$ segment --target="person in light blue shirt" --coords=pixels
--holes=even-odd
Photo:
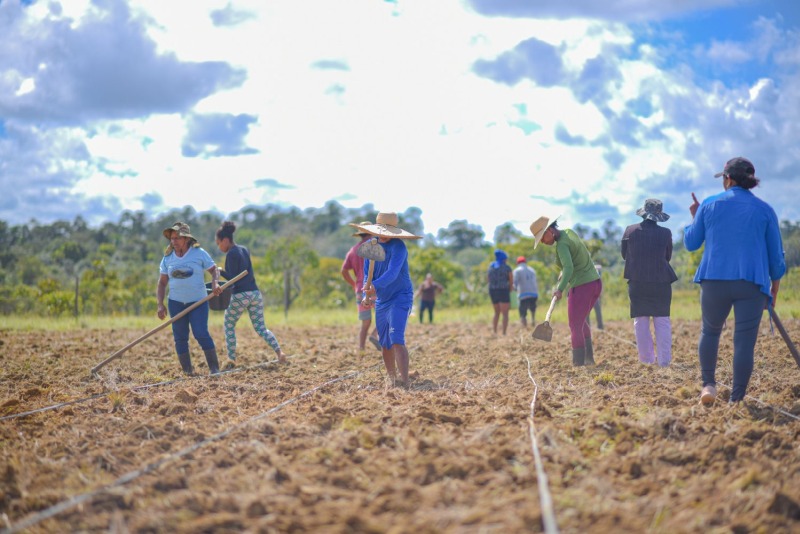
[[[727,161],[724,170],[714,176],[723,178],[723,192],[710,197],[700,203],[692,192],[693,203],[689,208],[694,220],[684,229],[684,243],[687,250],[694,251],[705,245],[701,261],[693,280],[701,286],[702,329],[698,348],[702,379],[701,404],[713,404],[717,396],[715,375],[720,335],[732,307],[735,319],[733,358],[733,376],[730,402],[738,402],[744,398],[754,364],[754,350],[763,311],[771,299],[773,307],[776,302],[781,278],[787,271],[777,215],[767,203],[757,198],[751,191],[760,181],[755,175],[754,165],[744,157],[737,157]]]
[[[191,234],[189,225],[177,221],[172,227],[164,229],[163,235],[170,242],[160,263],[160,274],[156,292],[158,317],[163,320],[169,311],[170,317],[174,317],[207,296],[204,276],[205,270],[212,274],[212,291],[218,295],[222,293],[218,283],[219,273],[214,261]],[[184,373],[190,375],[194,374],[189,349],[189,336],[190,330],[203,350],[211,374],[219,374],[219,365],[214,342],[208,331],[208,303],[204,302],[173,322],[172,329],[176,352]],[[169,296],[167,306],[163,305],[168,286]]]
[[[414,297],[413,285],[409,274],[408,253],[404,240],[420,238],[398,227],[399,218],[396,213],[381,212],[377,215],[376,224],[350,224],[363,233],[376,237],[385,254],[385,260],[374,262],[373,278],[370,284],[365,280],[363,305],[370,307],[375,306],[375,321],[381,347],[384,363],[392,385],[408,387],[409,373],[409,357],[405,340],[405,332]],[[365,260],[364,272],[369,272],[369,262],[375,260]]]

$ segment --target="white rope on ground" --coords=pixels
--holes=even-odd
[[[800,417],[797,416],[779,407],[772,405],[750,395],[745,395],[745,399],[751,400],[763,406],[767,407],[784,416],[795,420],[800,421]],[[609,333],[604,330],[600,330],[605,333],[602,335],[611,337],[621,342],[627,343],[635,347],[637,346],[636,343],[632,342]],[[722,387],[730,390],[733,389],[724,384],[718,382],[716,387]]]
[[[57,409],[71,405],[90,401],[110,395],[114,391],[108,391],[90,396],[48,406],[33,410],[0,417],[0,421],[26,417],[34,414]],[[206,376],[196,376],[182,377],[165,381],[126,388],[131,391],[135,391],[164,386],[194,379],[207,378]],[[238,367],[233,369],[221,371],[214,377],[269,366],[278,363],[277,359],[264,362],[247,367]],[[293,358],[293,355],[287,358]]]
[[[51,518],[69,509],[86,502],[99,495],[126,484],[139,477],[154,471],[167,464],[191,453],[213,442],[224,438],[236,431],[277,412],[285,407],[294,403],[326,387],[361,375],[384,363],[378,363],[360,371],[355,371],[328,381],[281,403],[268,410],[204,440],[193,444],[147,465],[137,470],[127,473],[109,484],[93,491],[75,496],[29,516],[1,531],[0,534],[13,534],[33,526],[44,520]]]
[[[552,498],[550,493],[548,480],[539,451],[536,435],[534,417],[534,412],[536,399],[538,392],[538,386],[531,372],[531,367],[530,360],[526,357],[528,369],[528,375],[534,387],[533,397],[530,406],[530,411],[528,419],[529,427],[529,431],[535,463],[542,515],[545,533],[550,534],[558,534],[558,529],[554,511]]]

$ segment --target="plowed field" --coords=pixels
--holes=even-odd
[[[410,324],[408,332],[412,377],[409,389],[388,387],[377,350],[358,351],[355,342],[357,327],[273,328],[290,357],[290,365],[276,365],[272,351],[244,324],[239,327],[241,368],[211,379],[195,341],[193,359],[201,376],[181,379],[168,329],[140,344],[91,378],[89,369],[145,331],[0,332],[0,441],[0,509],[6,528],[28,527],[28,532],[498,532],[534,532],[543,530],[540,492],[549,487],[555,521],[562,532],[800,532],[800,372],[779,336],[771,336],[765,319],[756,352],[756,366],[746,402],[732,407],[721,401],[709,408],[698,406],[699,370],[696,355],[698,323],[674,323],[673,366],[664,369],[637,363],[631,323],[611,323],[595,335],[595,367],[572,368],[567,327],[556,323],[552,343],[531,339],[530,331],[513,324],[507,337],[492,336],[489,324]],[[723,334],[718,375],[723,400],[730,390],[732,332]],[[548,486],[537,477],[529,421],[534,389],[528,365],[538,388],[534,411],[535,433]],[[800,340],[800,324],[787,320],[788,332]],[[18,417],[8,417],[74,400],[80,401]],[[222,331],[211,329],[221,349]]]

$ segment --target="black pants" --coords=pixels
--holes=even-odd
[[[433,312],[435,301],[430,301],[420,300],[420,309],[419,320],[421,324],[423,321],[423,315],[425,310],[428,309],[429,321],[431,324],[433,321]]]

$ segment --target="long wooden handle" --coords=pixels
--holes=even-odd
[[[770,315],[779,331],[796,363],[800,368],[800,353],[789,336],[772,305],[769,305],[768,308]]]
[[[204,298],[196,302],[164,323],[126,345],[98,364],[91,369],[91,374],[96,374],[97,371],[108,363],[119,357],[132,347],[145,340],[161,330],[167,327],[199,306],[215,296],[213,293],[208,295]],[[249,271],[245,270],[224,284],[221,289],[225,290],[230,285],[247,275]]]
[[[545,318],[545,322],[549,322],[556,303],[558,299],[555,295],[554,295],[551,301],[551,303]]]
[[[366,280],[364,284],[364,290],[367,290],[371,285],[371,284],[373,277],[374,272],[375,260],[368,260],[369,262],[368,275]]]

